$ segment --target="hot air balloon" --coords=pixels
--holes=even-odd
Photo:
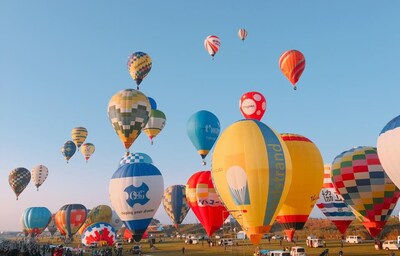
[[[139,86],[144,78],[147,76],[150,71],[152,67],[152,60],[150,56],[146,53],[142,52],[135,52],[130,55],[129,54],[127,65],[129,73],[134,81],[136,82],[137,86],[137,90],[139,90]]]
[[[86,161],[87,162],[91,156],[95,151],[95,146],[91,143],[84,143],[81,148],[81,152],[84,156]]]
[[[165,114],[161,111],[156,109],[152,109],[150,112],[150,116],[148,121],[146,125],[143,129],[143,132],[147,134],[151,141],[151,144],[153,144],[153,138],[157,136],[161,131],[164,127],[166,123],[166,118]]]
[[[57,231],[58,230],[56,225],[55,222],[55,214],[52,214],[52,216],[50,222],[47,227],[47,228],[50,233],[52,237]]]
[[[46,166],[42,165],[38,165],[33,168],[31,172],[31,178],[38,191],[39,186],[41,186],[46,179],[48,175],[48,169]]]
[[[22,217],[22,221],[24,226],[25,226],[28,233],[31,237],[35,237],[40,234],[44,231],[51,220],[52,215],[50,211],[45,207],[29,207],[23,212]]]
[[[117,232],[121,228],[123,224],[117,213],[114,211],[112,211],[112,215],[110,223]]]
[[[140,134],[143,128],[147,123],[149,119],[151,107],[147,97],[144,94],[137,90],[131,89],[125,89],[115,94],[111,99],[108,105],[108,115],[111,123],[114,129],[126,148],[127,152],[129,152],[129,148]]]
[[[247,30],[246,30],[242,28],[243,29],[239,29],[238,34],[239,38],[243,41],[245,40],[248,34]]]
[[[31,179],[31,173],[26,168],[20,167],[12,170],[9,175],[8,180],[9,180],[9,184],[16,195],[16,200],[17,198],[17,201],[19,196],[29,183]]]
[[[83,127],[75,127],[74,129],[73,127],[71,134],[73,142],[74,142],[79,150],[80,147],[85,141],[87,137],[88,133],[87,129]]]
[[[377,142],[377,150],[380,161],[386,173],[396,186],[400,188],[400,134],[400,115],[399,115],[386,124],[379,135]]]
[[[57,212],[55,216],[55,222],[60,233],[70,239],[71,239],[83,224],[85,222],[87,214],[87,210],[85,206],[81,204],[68,204],[61,207]]]
[[[337,227],[340,233],[344,236],[345,233],[348,227],[355,218],[355,216],[352,212],[352,209],[346,204],[341,196],[337,192],[332,182],[331,177],[331,164],[324,165],[324,183],[316,203],[317,206],[327,218],[329,220]]]
[[[75,154],[76,150],[76,146],[74,142],[70,141],[66,141],[62,147],[61,150],[61,152],[67,161],[68,164],[68,160]]]
[[[148,97],[149,103],[150,101],[151,109],[153,110],[157,109],[157,104],[155,100],[151,97]]]
[[[264,114],[266,110],[266,99],[261,93],[252,91],[253,92],[248,92],[242,95],[239,102],[239,107],[242,114],[246,119],[255,119],[259,121],[260,121]]]
[[[353,209],[353,213],[359,218],[372,237],[376,239],[381,232],[394,208],[400,195],[400,191],[387,176],[381,165],[378,157],[376,148],[372,147],[362,146],[345,151],[336,157],[332,164],[331,179],[335,187],[348,205]]]
[[[277,220],[282,226],[287,236],[289,241],[292,241],[295,230],[299,230],[303,228],[318,198],[319,193],[323,184],[324,167],[322,157],[319,150],[313,142],[307,138],[301,135],[285,133],[280,135],[288,148],[292,164],[292,181],[290,186],[288,195],[284,201],[284,203],[277,216]]]
[[[129,153],[128,155],[126,154],[122,157],[119,163],[119,167],[122,165],[126,164],[137,163],[147,163],[152,164],[153,162],[152,158],[148,155],[144,153],[138,152],[134,153]]]
[[[305,64],[306,62],[304,56],[300,51],[296,50],[288,50],[281,55],[279,60],[279,64],[280,68],[283,73],[292,84],[294,86],[294,90],[296,90],[297,89],[296,84],[297,83],[305,68]]]
[[[201,171],[193,174],[189,179],[186,186],[186,195],[188,203],[190,207],[202,225],[209,237],[217,230],[221,227],[225,220],[229,215],[229,211],[225,207],[222,202],[219,196],[215,190],[211,177],[211,171]]]
[[[210,35],[205,39],[204,44],[205,48],[209,54],[209,56],[210,54],[213,60],[216,53],[217,53],[221,44],[219,37],[218,37],[214,35]]]
[[[105,222],[109,223],[111,220],[112,214],[112,210],[109,206],[105,205],[98,205],[89,211],[85,221],[79,229],[78,232],[82,235],[86,229],[87,228],[91,225],[98,222]]]
[[[205,158],[213,146],[219,135],[220,131],[220,124],[218,118],[214,114],[210,112],[205,110],[201,110],[192,115],[189,119],[187,123],[187,133],[192,143],[195,147],[202,158],[203,159],[202,164],[206,165]]]
[[[93,243],[103,241],[101,242],[106,242],[108,246],[113,246],[116,241],[117,237],[116,231],[114,229],[109,223],[105,222],[99,222],[89,225],[85,230],[83,234],[82,232],[81,239],[82,245],[89,246]]]
[[[290,155],[285,143],[279,134],[263,123],[253,119],[237,121],[224,130],[217,142],[212,157],[212,178],[217,191],[228,210],[239,223],[253,244],[259,244],[264,233],[269,231],[287,196],[292,179],[292,167]]]
[[[20,220],[21,230],[23,233],[26,238],[29,234],[27,229],[23,220],[23,215],[21,215]]]
[[[133,234],[135,241],[139,242],[142,236],[150,223],[160,204],[164,188],[163,178],[159,170],[154,165],[146,163],[134,163],[132,164],[126,164],[119,167],[112,177],[109,184],[109,193],[112,206],[124,224]]]
[[[176,229],[180,223],[182,223],[188,212],[190,208],[188,204],[185,191],[186,189],[184,185],[172,185],[167,188],[164,192],[163,197],[163,206],[168,215],[172,221]]]

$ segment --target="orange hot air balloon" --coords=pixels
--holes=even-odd
[[[292,164],[292,182],[287,196],[278,214],[277,219],[282,226],[290,241],[293,239],[295,230],[299,230],[302,229],[317,200],[323,184],[324,172],[324,164],[319,150],[314,143],[304,136],[296,134],[280,134],[288,149]]]
[[[283,73],[292,84],[294,86],[294,90],[296,90],[297,89],[296,84],[297,83],[305,68],[306,61],[304,56],[300,51],[296,50],[288,50],[281,55],[279,60],[279,64],[280,68]]]

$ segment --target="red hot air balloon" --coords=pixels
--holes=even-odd
[[[225,220],[229,215],[229,211],[225,208],[216,191],[213,184],[210,171],[201,171],[192,175],[189,179],[186,186],[186,195],[189,205],[204,228],[209,237],[217,230],[220,228]]]
[[[295,50],[288,50],[281,55],[279,60],[279,64],[280,68],[283,73],[292,84],[293,85],[295,90],[297,89],[296,84],[297,83],[305,68],[305,63],[306,63],[304,55],[299,51]]]
[[[253,91],[252,92],[248,92],[244,94],[241,96],[239,104],[240,110],[243,116],[247,119],[255,119],[259,121],[261,120],[266,110],[266,99],[261,93]]]

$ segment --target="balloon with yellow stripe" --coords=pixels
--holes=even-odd
[[[253,119],[239,121],[231,125],[222,133],[215,146],[212,158],[212,176],[216,189],[229,212],[240,224],[253,244],[258,245],[263,235],[269,231],[288,193],[292,178],[292,165],[288,149],[279,134],[265,124]]]
[[[85,141],[88,135],[88,132],[86,128],[82,127],[76,127],[72,129],[71,134],[73,142],[76,144],[77,148],[81,148],[80,147]]]
[[[287,198],[284,202],[283,206],[278,214],[277,219],[283,228],[290,242],[293,238],[295,231],[303,228],[319,196],[319,193],[323,185],[324,175],[324,166],[322,157],[320,152],[316,145],[309,139],[301,135],[295,134],[285,133],[281,135],[289,151],[292,164],[292,181]]]

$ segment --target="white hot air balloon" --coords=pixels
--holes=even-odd
[[[31,179],[35,186],[36,186],[37,190],[39,189],[39,185],[40,187],[44,182],[48,176],[48,169],[46,166],[42,165],[38,165],[34,167],[31,172]]]

